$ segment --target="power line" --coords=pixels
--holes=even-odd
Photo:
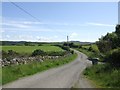
[[[28,15],[32,17],[34,19],[39,22],[41,22],[41,20],[40,20],[27,11],[15,3],[9,0],[10,3],[18,8]],[[49,29],[51,28],[47,25],[45,26]]]
[[[21,10],[25,13],[32,17],[34,19],[38,21],[38,22],[42,21],[40,20],[27,11],[15,3],[9,0],[8,0],[11,4],[15,6]],[[47,28],[50,29],[50,26],[46,25]],[[64,36],[65,36],[65,35],[64,34]]]
[[[41,21],[39,19],[34,16],[24,9],[16,4],[17,3],[12,2],[9,0],[10,2],[11,3],[18,8],[24,12],[29,15],[33,18],[38,21]]]

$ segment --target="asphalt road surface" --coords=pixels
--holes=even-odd
[[[78,55],[78,57],[72,62],[68,64],[55,68],[47,70],[43,72],[38,73],[34,75],[22,78],[13,82],[7,84],[1,87],[6,88],[70,88],[76,84],[74,83],[77,83],[77,87],[80,88],[90,88],[94,87],[81,75],[83,74],[81,74],[84,69],[89,65],[91,65],[91,61],[87,60],[87,56],[75,50],[75,51]]]

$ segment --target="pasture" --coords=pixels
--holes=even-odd
[[[82,47],[78,49],[77,50],[85,54],[90,58],[98,58],[99,57],[100,59],[100,53],[98,48],[96,44],[92,44],[90,45],[82,45]]]
[[[84,45],[81,47],[88,49],[91,47],[93,51],[94,50],[95,52],[99,52],[99,50],[96,44],[91,44],[93,45]]]
[[[45,46],[0,46],[0,49],[2,47],[2,51],[3,50],[7,52],[8,50],[12,50],[17,52],[18,53],[32,53],[34,50],[39,49],[40,49],[46,52],[53,51],[63,51],[63,49],[61,49],[61,48],[56,46],[44,45]]]

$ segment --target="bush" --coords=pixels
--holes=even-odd
[[[82,45],[79,45],[78,48],[82,48]]]
[[[2,50],[1,52],[2,56],[2,59],[6,58],[8,56],[7,52],[6,52]]]
[[[47,55],[52,56],[64,56],[66,53],[66,51],[62,52],[64,51],[59,51],[61,52],[48,52]]]
[[[110,63],[112,66],[116,67],[119,67],[120,65],[120,47],[119,49],[115,49],[108,54],[107,55],[105,58],[109,64]]]
[[[38,44],[38,46],[44,46],[42,44]]]
[[[74,54],[74,52],[75,51],[71,50],[71,53]]]
[[[88,50],[88,51],[92,51],[92,47],[90,46]]]
[[[63,45],[64,46],[68,46],[70,44],[68,42],[64,42]]]
[[[33,51],[32,56],[38,56],[36,55],[47,56],[45,55],[52,56],[63,56],[67,54],[67,51],[63,51],[55,52],[56,51],[45,52],[39,49],[35,50],[34,49],[34,53]]]
[[[70,49],[68,45],[67,47],[65,42],[63,45],[55,45],[53,46],[57,46],[63,49],[63,50],[70,51]],[[64,44],[65,44],[65,45],[64,46]]]
[[[35,52],[32,53],[32,56],[41,55],[42,56],[46,55],[46,52],[42,51],[44,50],[37,49],[33,51]]]
[[[70,48],[67,46],[64,46],[61,48],[67,51],[70,51]]]
[[[17,53],[16,52],[12,50],[8,50],[8,54],[11,55],[16,55]]]
[[[2,50],[1,54],[2,52],[2,59],[5,59],[5,57],[8,61],[16,57],[20,56],[20,54],[15,51],[11,50],[8,50],[8,52]]]

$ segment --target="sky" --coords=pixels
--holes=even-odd
[[[13,4],[9,2],[3,2],[2,5],[2,22],[0,25],[2,25],[2,37],[0,37],[0,39],[10,41],[26,41],[45,42],[57,42],[66,41],[67,34],[69,36],[69,40],[72,41],[81,41],[94,42],[98,40],[101,36],[107,34],[107,32],[111,32],[115,31],[115,26],[118,22],[118,3],[116,2],[15,2],[14,1],[15,5]],[[19,8],[14,5],[21,7]]]

